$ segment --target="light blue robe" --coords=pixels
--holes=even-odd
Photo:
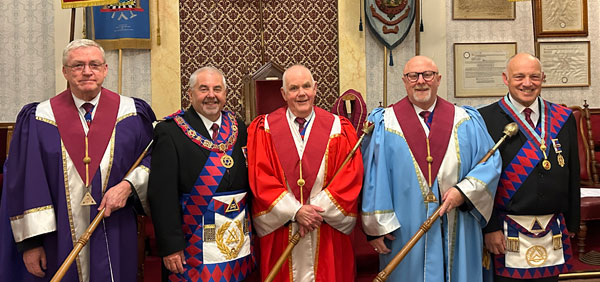
[[[473,205],[473,209],[467,212],[454,209],[435,222],[429,231],[423,236],[389,277],[387,281],[426,281],[437,282],[441,281],[474,282],[482,280],[482,264],[483,242],[481,228],[485,226],[491,214],[494,196],[501,169],[501,159],[497,152],[485,163],[477,164],[494,145],[478,112],[471,107],[455,107],[452,132],[446,152],[437,175],[434,179],[432,188],[437,200],[441,202],[441,195],[456,184]],[[422,172],[407,143],[392,107],[375,109],[368,118],[375,126],[371,135],[366,138],[363,144],[365,175],[363,191],[362,210],[363,228],[368,235],[377,236],[390,233],[397,238],[393,241],[386,240],[386,245],[393,250],[390,254],[380,256],[380,269],[383,269],[417,231],[422,224],[439,206],[438,202],[427,203],[424,198],[428,190],[428,185],[424,175],[427,171]]]

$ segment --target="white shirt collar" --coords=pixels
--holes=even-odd
[[[212,132],[213,133],[211,128],[212,126],[212,124],[216,123],[220,128],[222,119],[222,114],[220,111],[218,119],[215,121],[214,122],[209,119],[196,111],[196,112],[201,119],[210,136],[212,136]]]
[[[425,110],[421,108],[414,104],[413,103],[413,108],[414,108],[417,115],[419,115],[422,111],[426,111]],[[433,104],[427,109],[426,110],[430,112],[433,112],[434,107],[435,108],[437,101],[437,96]]]
[[[510,102],[514,105],[518,113],[522,113],[525,108],[530,108],[532,111],[532,115],[539,115],[539,97],[537,97],[535,101],[529,106],[527,107],[523,105],[517,101],[511,98],[510,94],[507,94]]]
[[[75,104],[78,109],[81,109],[81,106],[85,103],[91,103],[94,107],[98,105],[99,99],[101,95],[101,90],[96,97],[90,101],[85,101],[77,97],[72,93],[72,95]]]
[[[521,114],[524,118],[523,110],[526,108],[532,109],[532,113],[530,114],[530,118],[534,124],[534,126],[537,126],[540,116],[541,112],[540,114],[539,104],[540,100],[539,95],[536,99],[530,106],[526,107],[517,101],[513,99],[512,100],[509,92],[508,97],[509,101],[511,102],[519,114]]]
[[[425,132],[426,136],[430,135],[429,134],[430,129],[429,128],[422,117],[421,118],[420,113],[424,111],[428,111],[431,113],[432,113],[436,105],[437,101],[437,96],[434,102],[429,108],[425,110],[421,108],[414,104],[413,105],[414,110],[417,115],[419,122],[420,120],[421,125]]]
[[[287,118],[290,123],[291,124],[295,124],[297,128],[298,127],[300,126],[295,122],[296,116],[292,113],[290,109],[288,108],[286,112],[286,114]],[[307,124],[311,121],[314,115],[314,108],[313,108],[310,114],[306,118],[305,117]]]

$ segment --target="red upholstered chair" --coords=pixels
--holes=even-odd
[[[243,78],[243,93],[245,104],[245,113],[244,117],[246,124],[249,124],[256,116],[269,113],[285,104],[280,91],[282,84],[282,79],[284,68],[273,62],[268,62],[257,70],[254,74],[248,75]]]
[[[597,173],[595,177],[596,170],[594,166],[595,160],[592,137],[592,131],[590,127],[590,115],[587,103],[586,103],[583,110],[578,107],[571,107],[578,125],[578,139],[580,166],[581,188],[589,188],[600,189],[600,183],[597,182]],[[580,259],[585,251],[585,243],[587,232],[587,222],[596,220],[600,220],[600,197],[586,197],[581,199],[580,209],[581,213],[580,226],[580,230],[578,234],[578,250]]]

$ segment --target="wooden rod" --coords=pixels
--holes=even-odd
[[[436,220],[440,217],[439,213],[441,206],[439,206],[434,212],[419,228],[419,229],[409,240],[403,247],[386,266],[374,279],[373,282],[384,282],[397,266],[414,246],[431,227]],[[486,154],[478,163],[482,163],[488,160],[501,144],[505,141],[507,137],[513,137],[518,131],[517,123],[513,122],[506,125],[503,131],[504,135]]]
[[[264,282],[272,282],[280,270],[284,263],[291,254],[292,250],[296,246],[300,239],[300,235],[297,231],[290,239],[288,244],[278,259],[273,267],[270,271]],[[341,170],[350,160],[358,149],[364,138],[364,136],[370,134],[374,127],[374,124],[369,122],[365,122],[363,129],[363,134],[362,134],[353,148],[347,155],[343,162],[335,173],[331,179],[333,180]],[[322,189],[326,189],[332,181],[331,181]]]
[[[92,234],[95,230],[104,217],[105,208],[104,208],[98,212],[98,213],[91,223],[82,235],[77,241],[74,247],[53,277],[52,276],[51,282],[57,282],[61,281],[64,276],[69,268],[72,264],[82,249],[87,243]],[[139,164],[143,158],[149,150],[154,140],[151,140],[145,149],[140,155],[125,175],[125,177],[129,175]]]
[[[118,50],[118,92],[121,96],[123,94],[122,91],[122,54],[122,50],[120,47]]]

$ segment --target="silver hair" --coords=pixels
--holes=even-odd
[[[62,60],[62,64],[65,65],[67,64],[68,56],[71,51],[78,48],[87,47],[94,47],[98,48],[101,52],[103,61],[106,62],[105,57],[105,52],[104,50],[99,44],[92,40],[86,39],[76,39],[69,43],[63,50]]]
[[[506,62],[504,72],[503,72],[507,77],[508,75],[508,67],[513,58],[514,58],[518,55],[522,54],[526,54],[530,56],[529,57],[533,58],[536,60],[540,67],[540,70],[543,74],[542,64],[539,58],[535,56],[528,53],[517,53],[509,58]]]
[[[226,91],[227,87],[225,76],[222,71],[214,67],[210,66],[206,66],[201,68],[200,68],[195,71],[190,75],[189,82],[189,89],[193,89],[193,88],[197,81],[197,77],[199,73],[206,72],[215,72],[220,74],[222,78],[222,80],[223,86]]]
[[[307,70],[308,71],[313,85],[315,84],[315,81],[311,71],[305,66],[301,64],[296,64],[292,66],[291,66],[285,70],[282,76],[282,81],[283,85],[282,88],[287,94],[286,78],[287,71],[294,67],[301,67]]]

